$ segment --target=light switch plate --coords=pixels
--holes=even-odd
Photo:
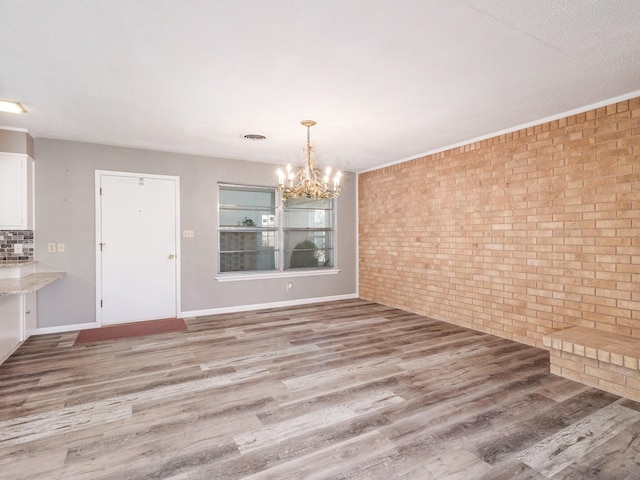
[[[23,252],[23,244],[14,244],[14,253],[17,254],[22,254]]]
[[[54,243],[48,243],[47,245],[47,249],[48,253],[56,253],[56,244]]]
[[[58,253],[64,253],[66,249],[65,244],[63,243],[58,243],[57,245],[57,249]]]
[[[183,238],[194,238],[195,236],[195,232],[192,230],[183,230]]]

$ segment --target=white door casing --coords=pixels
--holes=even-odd
[[[121,172],[96,171],[96,248],[97,322],[102,325],[175,317],[180,310],[179,265],[179,177]]]

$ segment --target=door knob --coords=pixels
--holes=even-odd
[[[170,259],[174,259],[175,257],[175,255],[173,254],[169,254],[168,258]]]

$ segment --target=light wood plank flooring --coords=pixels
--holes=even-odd
[[[548,352],[361,300],[352,300],[186,320],[189,331],[74,346],[75,333],[34,336],[0,367],[0,479],[418,479],[640,479],[640,404],[548,374]]]

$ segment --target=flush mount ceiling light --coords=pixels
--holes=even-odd
[[[331,179],[332,170],[330,166],[326,168],[324,175],[318,169],[314,168],[315,161],[311,159],[312,148],[310,144],[310,127],[316,125],[316,122],[312,120],[304,120],[300,123],[307,128],[306,161],[304,167],[299,169],[297,173],[293,172],[291,165],[289,163],[286,168],[286,175],[282,169],[278,169],[278,176],[279,178],[277,188],[281,195],[283,201],[292,198],[304,198],[331,199],[337,197],[340,192],[340,186],[341,172],[337,171]]]
[[[5,100],[0,100],[0,111],[10,113],[26,113],[26,111],[22,105],[18,102],[16,102]]]

